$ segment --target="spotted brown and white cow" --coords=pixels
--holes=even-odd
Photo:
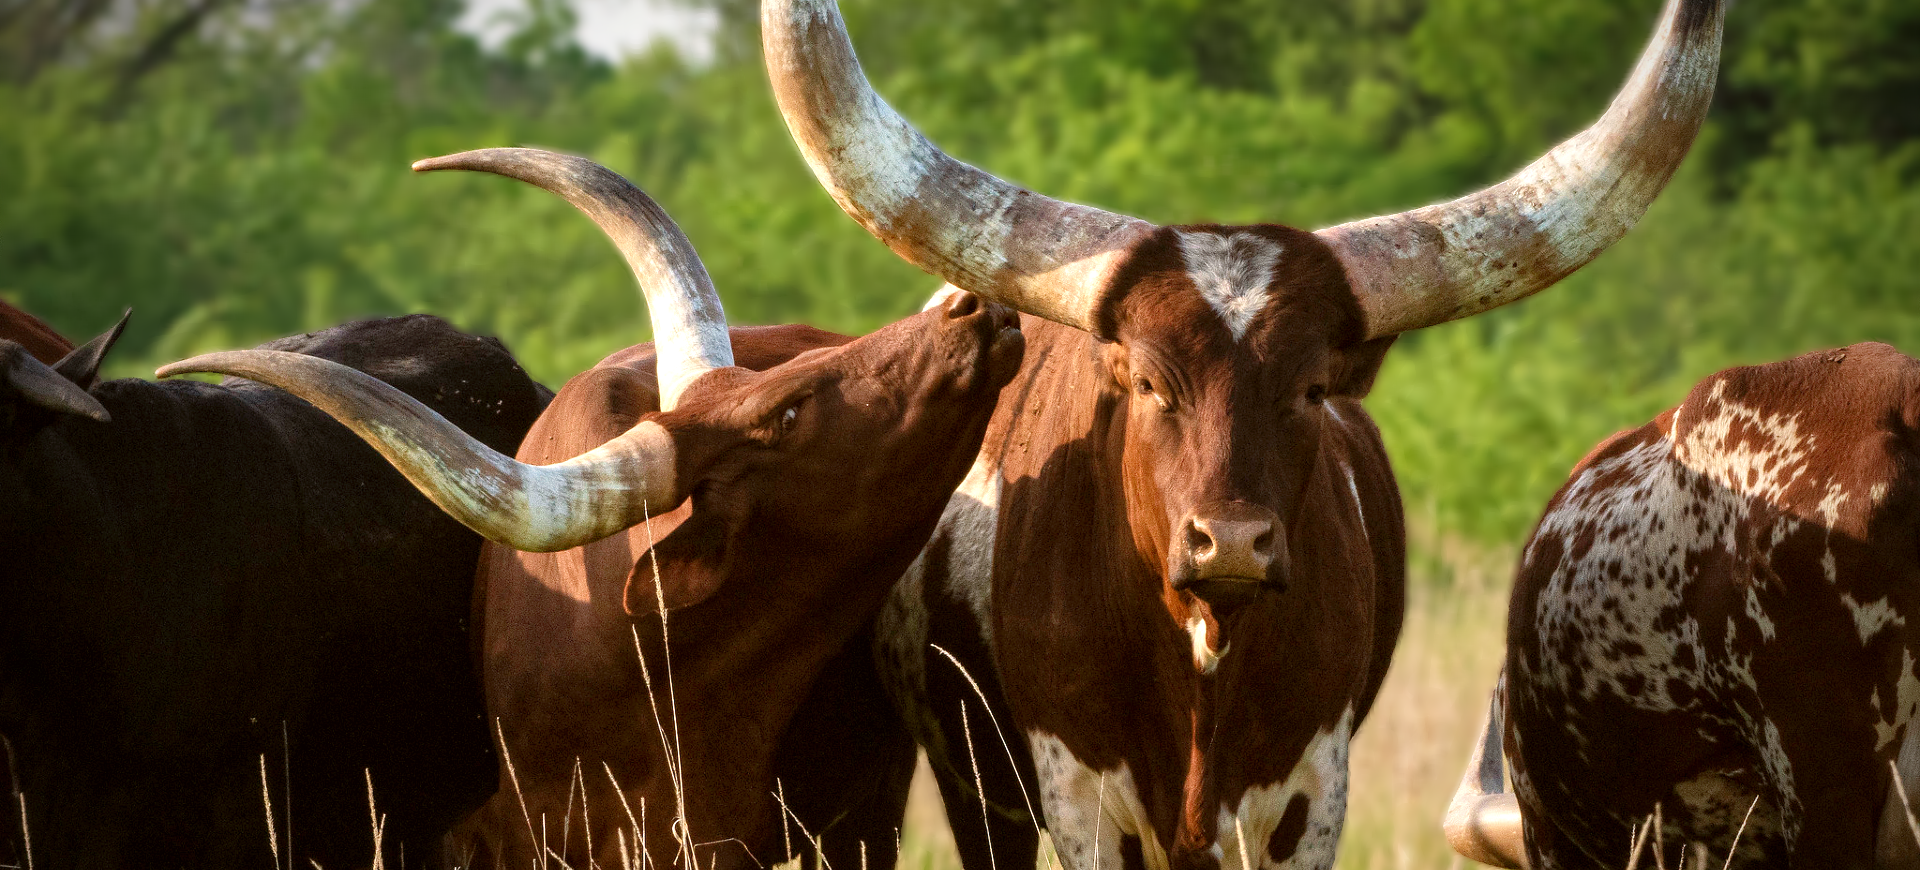
[[[490,452],[371,380],[305,357],[220,353],[169,368],[234,373],[293,389],[367,438],[445,510],[495,540],[481,551],[475,606],[488,713],[502,742],[501,789],[455,836],[473,847],[468,866],[539,867],[551,856],[571,866],[765,867],[796,853],[839,867],[891,868],[915,750],[877,685],[864,639],[893,582],[922,548],[980,444],[999,391],[1017,372],[1024,344],[1013,311],[964,293],[860,339],[792,326],[727,331],[716,293],[688,240],[658,206],[616,174],[582,159],[522,149],[490,149],[426,161],[418,168],[483,170],[511,176],[564,195],[613,237],[645,287],[659,341],[619,351],[570,381],[535,423],[515,460]]]
[[[1869,343],[1716,374],[1695,386],[1681,405],[1603,443],[1578,465],[1547,508],[1524,551],[1510,607],[1505,675],[1488,740],[1455,802],[1449,833],[1468,858],[1535,869],[1620,866],[1634,828],[1660,807],[1667,863],[1689,842],[1722,857],[1738,838],[1736,866],[1815,868],[1920,867],[1889,763],[1897,761],[1909,792],[1920,778],[1920,734],[1909,728],[1920,702],[1920,365],[1884,344]],[[1492,735],[1502,731],[1515,793],[1499,795],[1501,746]]]
[[[1501,184],[1449,203],[1311,232],[1283,226],[1163,226],[1034,194],[948,157],[870,90],[832,0],[763,0],[762,21],[768,71],[781,109],[806,161],[844,210],[902,257],[953,284],[1023,310],[1030,349],[1021,375],[1006,389],[982,451],[932,541],[882,616],[880,654],[896,700],[933,761],[967,867],[978,870],[1031,855],[1042,819],[1069,868],[1328,867],[1344,820],[1348,740],[1377,693],[1400,628],[1404,563],[1401,503],[1377,431],[1360,404],[1396,334],[1482,312],[1546,288],[1598,255],[1642,214],[1688,150],[1711,98],[1723,15],[1721,0],[1674,0],[1626,87],[1600,122]]]

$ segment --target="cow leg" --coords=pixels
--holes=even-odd
[[[873,637],[870,627],[859,634],[828,662],[783,736],[774,769],[786,802],[807,832],[820,841],[826,865],[841,870],[891,870],[897,859],[897,840],[916,759],[916,746],[882,689],[872,654]],[[809,870],[823,857],[798,841],[792,845]]]
[[[1032,864],[1038,847],[1038,824],[1029,808],[1037,811],[1039,805],[1025,789],[1036,788],[1036,774],[1025,741],[1005,732],[1010,715],[1002,703],[991,714],[956,674],[940,697],[932,740],[927,742],[928,756],[965,870],[995,870],[999,868],[1024,868]],[[999,700],[997,683],[982,684],[995,700]],[[1003,729],[995,733],[995,716]],[[945,661],[948,673],[957,673]],[[982,789],[987,797],[982,808]],[[947,680],[934,679],[936,686]]]
[[[1002,867],[1012,870],[1026,870],[1034,865],[1038,851],[1038,834],[1034,821],[1028,817],[1013,819],[989,801],[987,811],[983,814],[979,793],[972,782],[950,773],[944,773],[936,766],[935,777],[964,870],[995,870]]]
[[[1868,870],[1875,865],[1876,833],[1887,789],[1891,789],[1889,771],[1870,745],[1863,746],[1836,739],[1831,731],[1814,727],[1793,728],[1790,722],[1786,728],[1767,729],[1782,736],[1763,755],[1776,791],[1781,792],[1788,837],[1788,866],[1797,870]],[[1775,715],[1775,724],[1787,719],[1786,715]]]
[[[1038,808],[1036,777],[1026,742],[1015,732],[994,665],[989,617],[993,549],[1001,485],[997,470],[982,458],[957,489],[927,547],[903,575],[878,617],[874,654],[886,692],[917,743],[925,749],[941,793],[965,870],[1025,867],[1037,852],[1038,836],[1030,808]],[[982,816],[980,783],[987,794],[987,819]]]
[[[1870,769],[1854,766],[1851,770],[1813,773],[1793,785],[1802,802],[1799,829],[1789,845],[1789,866],[1795,870],[1830,868],[1834,870],[1868,870],[1875,866],[1876,829],[1881,807],[1878,793],[1869,796],[1860,784],[1887,780],[1885,776],[1874,778]]]

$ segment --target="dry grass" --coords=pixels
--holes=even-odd
[[[1440,834],[1439,822],[1476,739],[1504,643],[1504,618],[1515,553],[1477,548],[1415,532],[1406,627],[1382,694],[1352,748],[1350,806],[1337,867],[1341,870],[1401,870],[1405,868],[1467,868],[1475,866],[1453,854]],[[901,842],[900,870],[958,870],[959,863],[935,783],[923,759],[916,773]],[[1051,855],[1044,850],[1037,865],[1045,867]]]
[[[1382,694],[1351,746],[1351,802],[1337,867],[1343,870],[1401,870],[1405,868],[1463,868],[1477,866],[1453,854],[1440,833],[1440,820],[1478,737],[1504,646],[1506,608],[1516,554],[1440,540],[1413,530],[1406,625]]]

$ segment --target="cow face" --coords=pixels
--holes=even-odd
[[[714,592],[735,563],[758,551],[815,554],[829,541],[847,558],[916,548],[976,451],[1000,389],[1017,373],[1025,346],[1014,311],[960,292],[928,310],[842,346],[816,349],[763,373],[739,368],[717,369],[690,385],[679,409],[655,418],[674,438],[680,489],[691,497],[692,514],[654,548],[663,574],[676,577],[668,607],[692,605]],[[653,609],[652,560],[642,559],[627,583],[628,612]]]
[[[1366,342],[1358,305],[1331,250],[1311,233],[1278,226],[1234,227],[1164,227],[1139,244],[1102,298],[1109,370],[1125,416],[1121,465],[1133,538],[1148,563],[1164,565],[1164,577],[1174,593],[1192,593],[1213,617],[1223,617],[1260,595],[1285,591],[1290,562],[1288,529],[1299,525],[1303,490],[1317,468],[1321,433],[1338,415],[1328,400],[1365,395],[1391,338]]]

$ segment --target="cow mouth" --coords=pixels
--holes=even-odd
[[[1017,314],[1003,321],[994,335],[989,351],[991,372],[996,386],[1004,386],[1017,374],[1023,359],[1025,344],[1024,335],[1019,326]]]
[[[1279,593],[1285,591],[1285,584],[1263,578],[1231,576],[1221,576],[1194,580],[1176,586],[1177,590],[1188,592],[1206,603],[1215,615],[1222,616],[1251,603],[1264,593]]]

